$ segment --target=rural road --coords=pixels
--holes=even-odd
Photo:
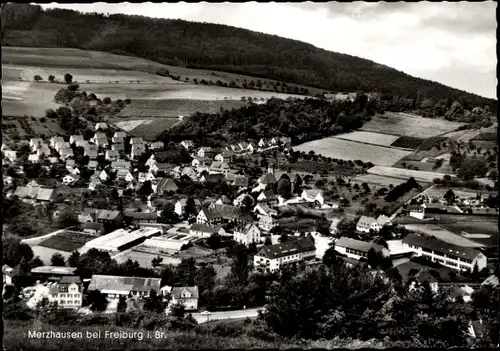
[[[404,205],[409,204],[414,198],[425,195],[426,193],[430,191],[436,187],[436,185],[432,185],[432,186],[428,188],[422,192],[414,196],[407,201],[389,217],[391,221],[402,211]]]
[[[252,308],[241,310],[230,311],[212,312],[209,316],[198,313],[193,313],[192,315],[196,321],[200,324],[209,321],[229,319],[235,319],[254,318],[258,316],[258,311],[262,309],[262,307],[257,308]]]

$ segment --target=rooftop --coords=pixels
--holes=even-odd
[[[161,286],[161,278],[126,277],[121,276],[99,275],[93,275],[88,289],[90,291],[94,290],[105,291],[118,291],[122,292],[141,291],[148,292],[152,290],[159,291]]]
[[[465,258],[472,260],[476,258],[481,252],[478,250],[473,248],[457,246],[432,237],[419,235],[412,232],[403,239],[403,243],[420,247],[439,252],[443,254],[452,255]]]

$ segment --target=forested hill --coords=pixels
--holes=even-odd
[[[302,42],[223,25],[122,15],[84,14],[75,11],[58,9],[44,10],[38,5],[10,4],[3,5],[1,14],[2,46],[63,47],[97,50],[136,56],[167,64],[241,73],[257,77],[267,78],[339,92],[376,91],[414,99],[420,91],[420,97],[432,99],[434,103],[444,99],[458,102],[467,109],[474,107],[488,105],[492,111],[496,111],[496,101],[448,87],[438,83],[413,77],[389,67],[362,58],[326,51]]]

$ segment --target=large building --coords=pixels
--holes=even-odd
[[[345,255],[350,258],[358,260],[361,258],[367,258],[368,252],[372,249],[386,257],[390,255],[389,250],[380,245],[374,243],[361,241],[346,237],[342,237],[335,242],[335,250],[340,253]]]
[[[161,294],[161,278],[124,277],[122,276],[98,275],[93,275],[89,286],[87,290],[90,291],[97,290],[111,298],[117,298],[121,296],[128,297],[126,296],[139,297],[145,297],[149,296],[150,292],[154,290],[157,294]]]
[[[253,243],[258,244],[260,241],[260,236],[261,232],[259,228],[254,224],[248,224],[244,226],[236,228],[234,231],[233,240],[243,245],[248,246]]]
[[[153,236],[162,234],[162,228],[145,227],[135,230],[120,229],[90,241],[85,244],[85,248],[93,248],[113,252],[119,252],[141,243]]]
[[[83,295],[83,286],[80,277],[76,276],[63,276],[57,283],[53,283],[49,288],[50,293],[52,300],[57,302],[59,307],[64,308],[69,308],[74,309],[82,307]]]
[[[460,271],[465,270],[473,271],[475,264],[480,271],[487,266],[487,257],[480,251],[473,248],[454,245],[435,238],[420,235],[412,233],[406,236],[403,240],[403,246],[408,249],[414,252],[415,256],[422,256],[434,262],[438,262],[443,265]]]
[[[76,274],[77,269],[76,267],[54,266],[39,266],[31,270],[31,276],[38,279],[47,279],[56,280],[61,278],[65,276],[72,276]]]
[[[198,305],[199,293],[198,286],[189,287],[173,287],[171,291],[171,299],[170,306],[174,304],[179,303],[183,304],[186,310],[190,310],[190,311],[198,309]]]
[[[361,217],[358,221],[356,226],[356,230],[360,232],[369,233],[370,231],[371,230],[377,232],[380,230],[380,226],[376,219],[372,217],[362,216]]]
[[[254,257],[254,269],[261,272],[272,272],[279,271],[284,266],[291,264],[300,262],[308,259],[315,258],[316,252],[314,241],[309,235],[308,237],[296,239],[291,238],[286,242],[263,247]]]

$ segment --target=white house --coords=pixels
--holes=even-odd
[[[98,146],[103,148],[109,146],[109,142],[107,138],[100,138],[96,140],[95,139],[95,144]]]
[[[115,161],[119,159],[119,152],[115,150],[107,150],[105,154],[105,159],[109,161]]]
[[[116,143],[111,145],[113,151],[114,150],[119,152],[123,152],[125,151],[125,147],[124,143]]]
[[[273,217],[271,216],[262,215],[261,217],[260,215],[259,221],[258,223],[260,228],[265,231],[269,231],[273,228],[279,225],[278,221]]]
[[[144,141],[142,137],[134,137],[130,139],[130,144],[133,145],[144,144]]]
[[[208,157],[208,155],[212,152],[212,148],[208,147],[202,147],[198,150],[197,155],[199,157]]]
[[[71,146],[68,142],[60,141],[55,143],[54,149],[59,152],[60,150],[65,149],[71,148]]]
[[[258,203],[253,209],[256,214],[263,216],[267,216],[276,215],[277,213],[277,211],[273,209],[272,209],[265,203]]]
[[[246,149],[247,152],[249,153],[253,153],[255,150],[255,148],[253,144],[251,143],[249,143]]]
[[[17,158],[17,152],[12,150],[3,150],[2,152],[4,157],[14,163]],[[50,154],[50,151],[49,152]]]
[[[64,142],[64,138],[60,136],[53,136],[49,141],[50,145],[52,148],[56,148],[57,143],[59,143]]]
[[[74,153],[72,148],[63,148],[58,151],[61,159],[66,159],[74,156]]]
[[[76,141],[80,141],[84,140],[84,139],[82,135],[71,135],[70,138],[70,144],[74,144],[78,142]]]
[[[75,144],[77,148],[78,147],[82,147],[85,148],[89,146],[89,141],[85,140],[77,140]]]
[[[96,123],[95,128],[96,132],[98,130],[104,130],[108,129],[108,127],[106,123],[100,122],[101,123]]]
[[[409,209],[409,215],[412,217],[423,220],[425,215],[425,206],[409,206],[408,211]]]
[[[51,153],[49,148],[45,147],[41,147],[36,150],[37,155],[40,156],[44,155],[48,157]]]
[[[98,162],[95,160],[90,160],[87,166],[88,169],[93,170],[97,169],[98,166]]]
[[[372,217],[362,216],[361,217],[358,221],[356,226],[356,230],[360,232],[369,233],[371,229],[372,230],[376,232],[378,232],[379,231],[381,227],[375,218]]]
[[[403,238],[403,246],[404,248],[414,252],[415,256],[422,256],[434,262],[438,262],[443,265],[460,271],[467,270],[472,272],[476,264],[479,270],[481,270],[487,266],[487,257],[479,250],[469,247],[465,247],[453,245],[433,237],[423,236],[413,233],[412,233]]]
[[[152,154],[145,163],[145,166],[150,167],[156,164],[157,164],[157,162],[155,158],[155,156],[156,155]]]
[[[312,189],[310,190],[304,190],[301,195],[301,198],[308,202],[319,203],[322,207],[324,204],[324,200],[323,191],[318,189]]]
[[[204,224],[198,223],[193,223],[190,228],[189,233],[192,235],[194,235],[202,237],[209,237],[215,234],[221,235],[225,234],[225,232],[223,228],[219,226],[212,226]]]
[[[35,154],[30,154],[28,157],[28,161],[34,163],[38,163],[40,159],[40,156],[39,156]]]
[[[164,147],[164,143],[161,141],[157,141],[149,144],[149,148],[152,150],[162,150]]]
[[[255,225],[250,223],[251,224],[247,224],[243,227],[236,228],[234,231],[233,240],[243,245],[248,246],[253,243],[260,243],[260,236],[261,232],[259,228]]]
[[[65,185],[72,185],[78,181],[80,177],[78,175],[74,174],[68,174],[63,177],[62,182]]]
[[[380,245],[374,243],[361,241],[346,237],[342,237],[335,242],[335,250],[340,253],[346,255],[350,258],[358,260],[363,257],[366,258],[368,253],[371,249],[381,253],[384,257],[388,257],[390,254],[389,250]]]
[[[93,191],[97,189],[98,189],[98,187],[102,185],[102,184],[99,177],[93,177],[90,181],[88,188]]]
[[[103,169],[99,174],[99,178],[101,181],[105,181],[107,180],[109,176],[108,175]]]
[[[173,287],[171,291],[171,300],[170,305],[177,304],[175,303],[180,303],[184,305],[186,310],[192,311],[198,309],[198,303],[199,295],[198,286],[194,286],[190,287],[186,286],[187,287]]]
[[[83,285],[80,277],[76,276],[64,276],[56,283],[52,283],[49,287],[49,291],[50,295],[49,300],[56,301],[59,307],[64,308],[73,309],[77,309],[82,307],[83,297]]]
[[[379,226],[381,228],[386,225],[392,225],[390,218],[384,215],[379,215],[377,218],[377,223]]]
[[[257,145],[259,146],[257,147],[263,148],[267,147],[267,143],[264,139],[260,139]]]

